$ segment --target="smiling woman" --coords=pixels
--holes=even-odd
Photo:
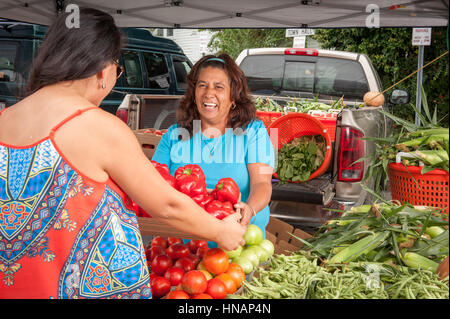
[[[172,175],[179,167],[189,164],[198,164],[205,173],[207,188],[214,188],[220,179],[228,177],[233,179],[239,187],[242,201],[235,204],[235,208],[241,209],[242,215],[241,224],[246,226],[250,223],[255,224],[264,231],[269,220],[269,203],[272,191],[271,180],[274,164],[274,150],[264,124],[256,118],[256,109],[249,94],[245,75],[228,54],[222,54],[218,56],[209,55],[202,58],[194,65],[187,78],[187,90],[177,110],[177,124],[171,126],[161,139],[152,159],[169,167]]]
[[[202,118],[200,111],[201,109],[206,110],[206,106],[214,107],[219,101],[212,101],[213,96],[224,100],[220,101],[222,108],[227,107],[228,111],[222,113],[222,120],[225,120],[227,126],[235,129],[241,127],[246,127],[251,121],[256,119],[256,109],[250,96],[245,76],[243,72],[228,54],[222,54],[217,57],[210,55],[205,56],[196,63],[187,77],[187,88],[185,96],[181,99],[177,114],[177,124],[181,127],[187,129],[192,137],[193,131],[193,120],[199,119],[206,122],[208,117]],[[200,98],[209,98],[209,100],[204,100]],[[205,102],[210,104],[203,105]]]

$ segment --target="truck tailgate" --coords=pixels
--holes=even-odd
[[[326,173],[326,174],[304,183],[291,183],[281,184],[278,182],[272,183],[272,194],[271,201],[288,201],[302,203],[307,203],[321,205],[326,205],[330,202],[334,195],[331,174]]]

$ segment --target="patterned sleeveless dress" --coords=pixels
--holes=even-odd
[[[0,142],[0,298],[151,298],[149,275],[144,248],[136,217],[129,200],[122,190],[110,179],[103,183],[99,183],[85,176],[74,167],[58,148],[54,141],[54,132],[70,119],[96,107],[78,111],[52,129],[49,136],[31,145],[18,147]]]

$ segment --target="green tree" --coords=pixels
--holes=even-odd
[[[320,44],[322,48],[362,53],[368,55],[379,74],[385,89],[417,70],[418,66],[418,47],[412,45],[412,28],[348,28],[346,29],[324,29],[316,30],[314,37]],[[448,126],[449,98],[448,90],[449,76],[448,54],[423,70],[423,86],[427,95],[428,103],[431,109],[438,108],[438,118],[443,119],[443,125]],[[444,53],[448,48],[446,28],[432,28],[432,44],[424,48],[424,65]],[[417,78],[415,74],[394,88],[407,90],[411,97],[410,103],[416,104],[416,92]],[[413,121],[415,116],[412,108],[404,105],[398,105],[393,110],[394,114]],[[389,95],[390,91],[385,93]]]
[[[285,38],[285,29],[221,29],[223,30],[216,31],[209,42],[208,47],[215,52],[224,52],[232,56],[235,60],[242,50],[251,48],[270,47],[292,47],[292,38]]]

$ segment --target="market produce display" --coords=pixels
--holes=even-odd
[[[321,166],[324,160],[326,151],[326,144],[324,138],[320,135],[314,135],[312,136],[302,136],[295,138],[290,142],[282,146],[278,153],[278,165],[277,172],[280,183],[287,183],[288,181],[299,182],[307,181],[311,175],[313,173]]]
[[[150,279],[153,298],[157,299],[161,298],[170,299],[221,299],[225,298],[230,294],[234,294],[242,285],[245,279],[245,274],[240,265],[231,261],[224,250],[217,248],[209,248],[206,240],[193,240],[185,244],[180,238],[155,236],[151,241],[146,250],[147,259],[150,272]]]
[[[210,214],[219,219],[222,219],[234,213],[235,213],[234,206],[240,199],[240,191],[238,186],[232,178],[223,178],[218,181],[214,189],[208,190],[206,184],[206,178],[203,171],[199,165],[193,164],[189,164],[178,168],[172,176],[168,167],[166,164],[162,164],[152,160],[151,162],[163,178],[174,188],[192,198],[196,203]],[[150,215],[139,207],[139,212],[140,216],[151,217]]]
[[[292,112],[307,113],[310,111],[320,111],[327,112],[331,110],[338,110],[343,108],[343,105],[340,100],[335,101],[330,103],[329,105],[321,102],[317,101],[317,98],[311,100],[303,98],[299,99],[293,97],[292,100],[286,102],[286,104],[282,106],[273,99],[269,98],[255,97],[255,105],[258,111],[275,112],[283,112],[287,111]]]
[[[263,238],[263,234],[261,229],[257,225],[250,224],[244,236],[245,245],[239,247],[235,250],[231,251],[226,251],[229,258],[231,258],[234,263],[239,264],[247,275],[253,272],[260,264],[268,261],[274,252],[274,245],[268,240]]]
[[[404,120],[384,111],[379,111],[393,120],[397,124],[397,129],[392,136],[385,138],[372,138],[368,137],[362,138],[368,140],[374,140],[377,148],[375,152],[357,161],[358,162],[368,159],[370,160],[369,168],[363,180],[365,182],[373,179],[374,183],[374,190],[377,194],[381,189],[386,187],[388,180],[388,165],[392,163],[396,163],[397,157],[405,167],[410,166],[419,166],[423,165],[421,172],[423,174],[438,168],[449,172],[449,129],[440,126],[440,121],[437,120],[437,113],[436,108],[432,116],[429,110],[425,92],[422,90],[422,108],[425,114],[423,116],[414,105],[410,105],[420,117],[421,123],[420,125]]]
[[[274,256],[267,267],[260,267],[251,282],[245,282],[243,293],[232,298],[411,298],[449,298],[448,277],[449,234],[448,224],[443,215],[435,210],[425,207],[415,207],[409,204],[399,206],[386,202],[376,204],[359,206],[343,212],[341,217],[330,221],[325,225],[311,238],[305,240],[297,238],[304,243],[304,248],[288,256],[282,254]],[[447,262],[447,270],[438,270],[440,264]]]
[[[240,294],[227,296],[231,299],[426,299],[449,299],[449,288],[447,283],[439,279],[433,271],[425,270],[412,272],[408,269],[403,268],[394,272],[384,268],[377,268],[358,263],[349,264],[344,267],[322,267],[320,258],[311,256],[306,251],[298,251],[288,256],[281,254],[275,256],[271,259],[269,267],[258,269],[258,276],[253,276],[252,282],[244,282],[244,291]]]

